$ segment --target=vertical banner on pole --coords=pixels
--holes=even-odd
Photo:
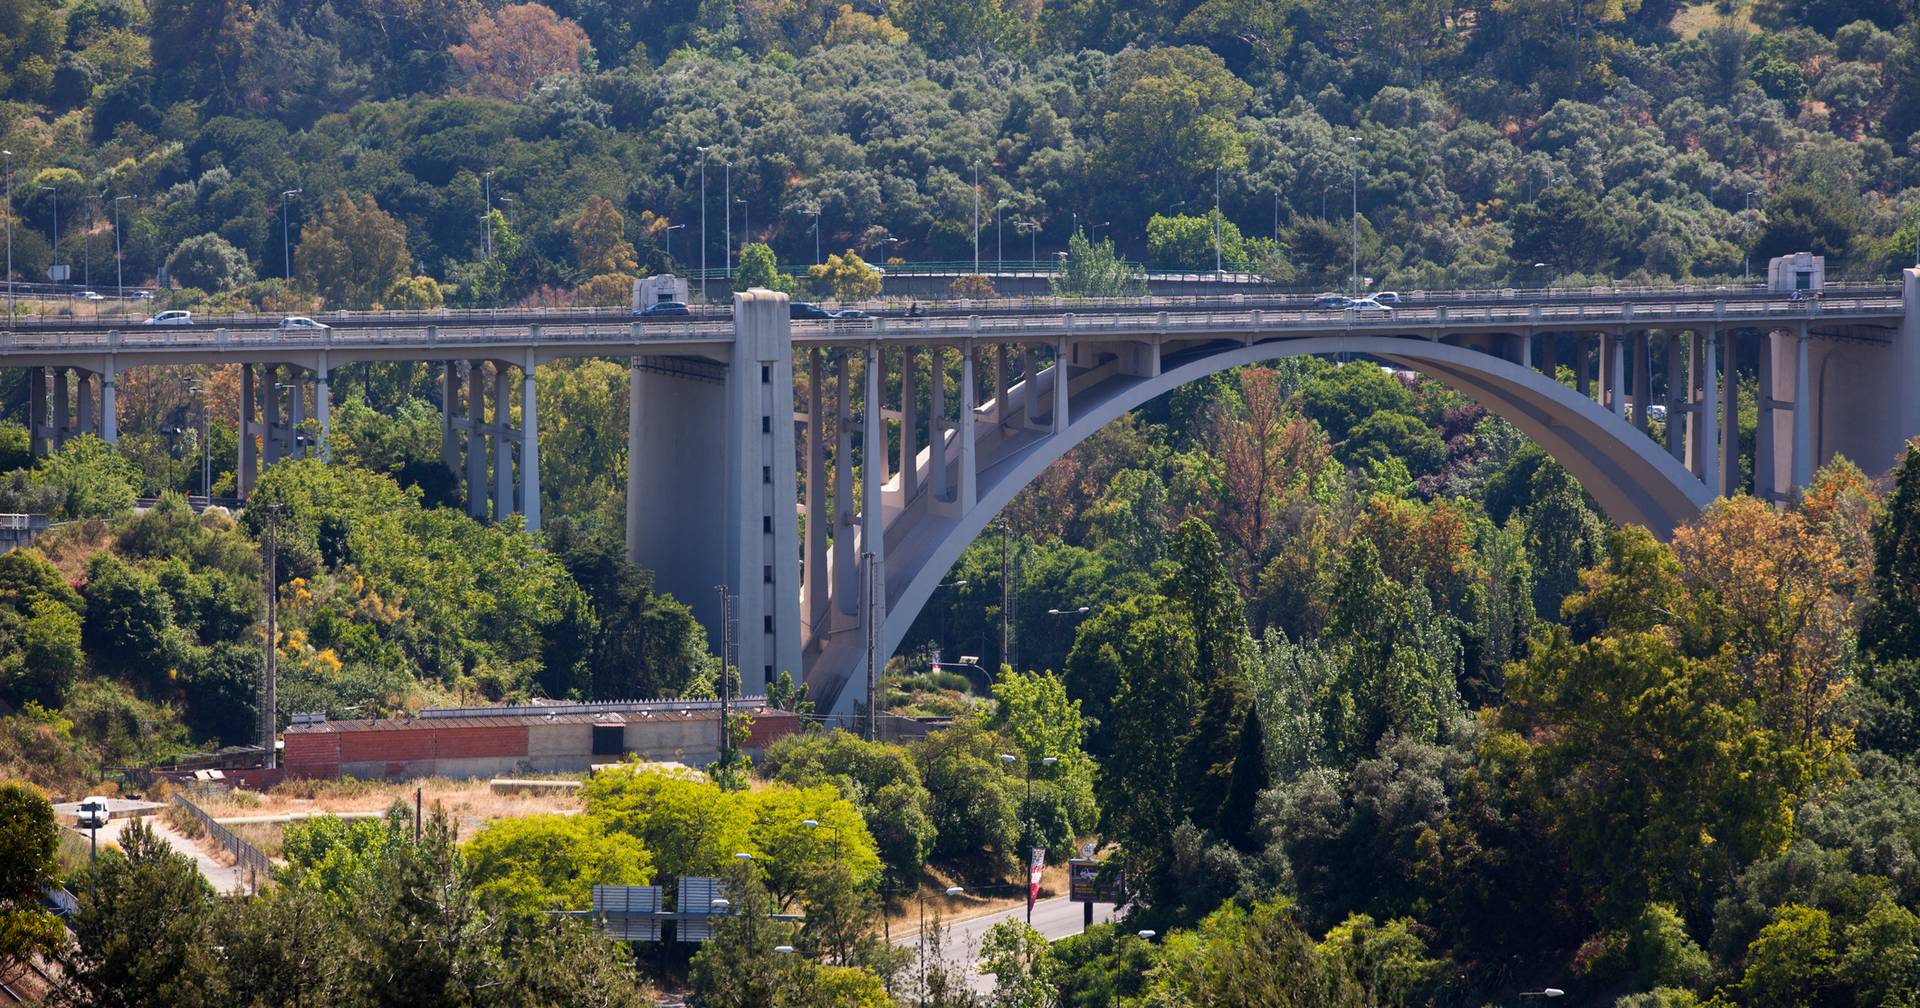
[[[1029,867],[1028,915],[1030,920],[1033,907],[1039,893],[1045,861],[1045,851],[1043,847],[1036,846],[1031,849]]]

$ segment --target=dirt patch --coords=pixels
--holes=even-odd
[[[378,782],[347,780],[323,782],[308,781],[290,782],[265,792],[235,791],[196,802],[215,819],[294,814],[381,813],[399,801],[411,815],[417,787],[425,810],[440,806],[455,820],[461,836],[469,836],[489,821],[541,814],[576,812],[582,807],[578,795],[570,793],[494,793],[485,779],[455,781],[433,778],[407,782]],[[237,825],[234,830],[270,854],[277,853],[284,824]]]
[[[1684,39],[1694,37],[1711,28],[1726,23],[1751,31],[1755,29],[1747,3],[1736,3],[1731,15],[1722,11],[1721,3],[1711,2],[1697,3],[1680,9],[1669,24],[1675,34]]]

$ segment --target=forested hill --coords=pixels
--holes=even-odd
[[[978,168],[983,255],[1048,258],[1077,226],[1111,236],[1132,259],[1212,268],[1212,228],[1148,218],[1210,213],[1217,174],[1227,258],[1301,287],[1337,286],[1351,267],[1347,215],[1358,202],[1360,273],[1399,288],[1737,276],[1772,254],[1811,249],[1849,275],[1884,275],[1911,255],[1920,105],[1920,5],[1911,0],[1733,0],[1689,6],[1670,0],[1182,0],[863,0],[653,0],[499,5],[468,0],[71,0],[0,0],[0,145],[13,152],[16,270],[23,279],[43,278],[57,215],[62,260],[109,283],[117,207],[128,284],[148,282],[168,258],[190,301],[283,308],[615,299],[620,283],[585,281],[701,262],[703,163],[706,261],[715,267],[748,239],[769,241],[782,263],[810,262],[819,243],[874,259],[970,259]]]

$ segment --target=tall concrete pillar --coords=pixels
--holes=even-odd
[[[1690,408],[1687,419],[1687,463],[1690,472],[1711,486],[1710,469],[1705,451],[1706,433],[1710,428],[1706,426],[1703,409],[1708,384],[1706,380],[1706,345],[1712,341],[1711,334],[1696,330],[1689,334],[1689,358],[1688,375]]]
[[[1540,352],[1539,361],[1541,373],[1550,380],[1557,381],[1557,334],[1549,332],[1540,335]]]
[[[945,348],[938,346],[930,347],[929,389],[929,489],[932,500],[943,503],[949,500],[950,479],[947,469],[947,428],[944,385],[947,374]]]
[[[48,390],[48,376],[45,367],[36,366],[27,369],[30,446],[30,456],[36,459],[45,455],[51,449],[49,435],[51,427],[49,415]]]
[[[1588,347],[1588,336],[1583,333],[1575,333],[1573,340],[1573,365],[1576,377],[1576,390],[1583,397],[1592,398],[1590,353]]]
[[[1795,334],[1794,402],[1791,439],[1792,465],[1789,492],[1795,499],[1811,482],[1814,465],[1812,434],[1812,421],[1814,406],[1810,394],[1809,371],[1809,328],[1803,321]]]
[[[853,452],[851,365],[850,355],[843,349],[835,349],[836,397],[834,508],[834,577],[832,595],[841,613],[853,617],[859,612],[858,548],[855,540],[853,516]]]
[[[1632,334],[1632,375],[1634,426],[1643,433],[1648,432],[1649,420],[1648,414],[1651,401],[1651,367],[1650,334],[1644,330]]]
[[[800,675],[799,544],[796,537],[795,411],[792,348],[788,297],[777,292],[757,288],[734,295],[734,338],[721,419],[728,431],[727,459],[733,491],[727,495],[727,568],[720,583],[736,586],[740,629],[736,641],[742,691],[763,694],[770,679],[783,669]],[[875,409],[869,421],[879,423],[884,438],[884,419]],[[878,462],[885,468],[884,440]]]
[[[824,371],[822,350],[815,348],[808,351],[809,378],[807,423],[806,522],[806,545],[802,587],[809,642],[822,640],[828,631],[830,573],[828,569],[828,531],[834,519],[827,505],[827,467],[825,454]]]
[[[1604,344],[1609,350],[1607,364],[1607,381],[1610,409],[1615,415],[1624,417],[1626,409],[1625,338],[1617,335],[1608,335]]]
[[[539,472],[538,421],[535,361],[530,350],[523,362],[521,400],[521,421],[520,476],[521,509],[527,531],[539,531],[542,526],[542,504]]]
[[[238,457],[236,463],[236,496],[243,499],[250,495],[256,476],[257,459],[256,428],[253,418],[255,407],[255,371],[252,365],[242,363],[240,367],[240,392],[238,398]]]
[[[465,488],[469,515],[479,519],[486,519],[488,511],[487,462],[485,439],[485,367],[482,361],[467,361]]]
[[[1009,360],[1009,349],[1006,344],[996,344],[995,391],[995,402],[993,417],[995,423],[1004,428],[1008,418]]]
[[[1043,404],[1039,396],[1038,370],[1034,346],[1024,343],[1020,348],[1021,358],[1021,376],[1023,392],[1023,425],[1029,429],[1038,427]]]
[[[1720,459],[1724,474],[1722,480],[1722,496],[1732,496],[1742,488],[1742,476],[1740,467],[1741,449],[1738,424],[1740,395],[1737,365],[1737,330],[1729,329],[1722,333],[1721,362],[1724,386],[1721,416],[1722,428]]]
[[[1777,483],[1776,449],[1777,441],[1775,429],[1777,394],[1774,358],[1781,333],[1769,330],[1762,332],[1757,360],[1755,449],[1753,459],[1753,495],[1761,500],[1770,502],[1788,499]]]
[[[256,387],[259,405],[259,413],[262,438],[262,452],[261,459],[263,467],[272,465],[281,460],[281,440],[284,430],[279,411],[278,368],[270,364],[261,366],[259,378]]]
[[[958,412],[959,434],[959,487],[958,502],[962,513],[971,510],[977,504],[977,457],[976,442],[977,396],[975,376],[975,347],[970,343],[963,346],[961,355],[962,365],[961,392],[962,398]]]
[[[98,435],[94,405],[94,376],[92,372],[76,369],[75,426],[75,435]]]
[[[56,450],[65,444],[69,435],[69,404],[70,400],[69,369],[64,367],[53,367],[52,373],[53,421],[53,442]]]
[[[1534,360],[1533,347],[1533,333],[1523,333],[1515,336],[1513,340],[1514,355],[1512,359],[1523,368],[1532,369]]]
[[[1699,335],[1704,345],[1704,355],[1700,377],[1702,393],[1698,425],[1701,469],[1702,479],[1716,496],[1725,496],[1727,491],[1719,444],[1720,422],[1717,342],[1720,334],[1715,330]]]
[[[884,487],[887,477],[887,443],[883,409],[883,359],[879,343],[869,343],[865,351],[866,376],[863,410],[865,418],[864,447],[862,455],[863,483],[860,548],[863,553],[869,553],[878,561],[884,561],[885,548],[884,535],[885,522]]]
[[[511,384],[507,366],[502,362],[495,361],[493,365],[493,420],[490,426],[493,473],[493,520],[504,521],[514,510],[514,466],[512,452],[510,420]]]
[[[1684,374],[1679,332],[1669,331],[1665,339],[1666,371],[1665,403],[1667,412],[1665,431],[1666,447],[1675,460],[1685,461],[1685,411],[1691,406]]]
[[[117,413],[117,362],[109,356],[100,375],[100,437],[109,444],[117,444],[118,438]]]
[[[309,445],[304,442],[306,415],[306,383],[301,369],[289,367],[287,372],[290,388],[286,390],[288,399],[288,420],[289,454],[295,458],[306,458],[309,454]]]
[[[917,441],[918,411],[915,384],[915,349],[906,345],[900,352],[901,380],[899,459],[897,469],[900,475],[901,503],[903,507],[918,494]]]
[[[443,465],[452,473],[459,475],[459,451],[456,439],[457,412],[460,395],[459,362],[447,359],[443,362],[442,403],[442,432],[441,453]]]
[[[321,459],[330,461],[331,457],[330,445],[331,429],[330,404],[330,374],[326,356],[322,354],[315,372],[314,391],[315,416],[318,427],[318,454]]]
[[[1052,432],[1056,434],[1064,432],[1069,422],[1070,370],[1069,364],[1070,349],[1066,340],[1062,339],[1057,345],[1053,385],[1053,401],[1051,421]]]

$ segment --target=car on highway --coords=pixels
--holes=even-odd
[[[835,314],[815,303],[800,301],[791,301],[789,305],[790,320],[823,320],[833,318]]]
[[[861,321],[863,320],[870,321],[875,317],[863,310],[850,308],[832,312],[831,317],[837,320]]]
[[[280,321],[278,328],[284,331],[322,331],[330,329],[328,325],[318,322],[308,317],[298,316],[287,316]]]
[[[670,301],[661,301],[646,306],[633,312],[635,317],[644,319],[670,317],[685,317],[691,314],[688,305],[682,302]]]
[[[76,296],[78,299],[97,302],[107,300],[104,296],[92,290],[82,290]]]
[[[1349,310],[1364,312],[1391,313],[1393,309],[1390,305],[1384,304],[1372,297],[1352,299],[1344,307]]]
[[[1374,293],[1372,299],[1384,305],[1395,306],[1399,305],[1402,301],[1401,295],[1397,292],[1389,290],[1385,290]]]
[[[106,798],[98,796],[86,796],[79,801],[76,816],[76,825],[83,829],[92,829],[105,826],[110,818],[108,803]]]
[[[193,324],[191,312],[186,310],[167,310],[154,315],[143,321],[142,325],[153,326],[189,326]]]
[[[1338,293],[1323,293],[1314,299],[1314,308],[1321,310],[1340,310],[1348,307],[1352,299]]]

